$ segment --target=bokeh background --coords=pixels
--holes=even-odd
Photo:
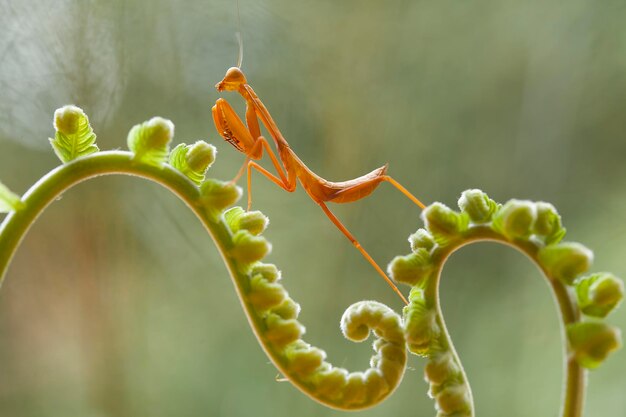
[[[480,187],[500,202],[513,197],[553,202],[562,214],[570,240],[581,241],[596,251],[595,270],[607,270],[626,277],[626,3],[622,0],[521,1],[240,0],[245,72],[293,148],[310,167],[331,181],[353,178],[389,161],[391,174],[425,202],[440,201],[453,206],[463,189]],[[0,416],[28,417],[51,416],[343,416],[312,401],[278,377],[251,333],[216,248],[190,212],[169,192],[144,180],[109,176],[79,185],[53,204],[31,229],[10,268],[0,294]],[[213,86],[237,60],[235,0],[107,0],[5,0],[0,3],[0,179],[20,195],[41,176],[59,164],[48,143],[54,109],[72,102],[88,112],[101,149],[124,148],[129,127],[158,114],[176,123],[176,143],[204,139],[216,145],[220,154],[209,176],[230,180],[244,159],[215,133],[209,108],[219,96]],[[532,264],[508,248],[486,244],[468,247],[454,256],[444,271],[442,301],[446,319],[471,381],[479,416],[555,416],[558,410],[562,372],[558,321],[548,288]],[[392,292],[302,190],[290,195],[256,175],[253,206],[272,218],[266,235],[275,247],[268,260],[280,266],[288,292],[301,303],[307,341],[326,350],[332,362],[354,370],[366,368],[371,348],[344,341],[339,332],[340,315],[351,303],[368,297],[402,308]],[[419,210],[387,183],[365,201],[332,208],[382,266],[409,249],[406,237],[420,225]],[[586,416],[626,415],[626,357],[621,351],[590,376]],[[423,361],[413,356],[401,387],[390,399],[360,416],[434,416],[422,377]],[[626,329],[626,309],[612,315],[609,321]],[[240,97],[224,94],[241,111]]]

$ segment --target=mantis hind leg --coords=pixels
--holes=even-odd
[[[361,245],[342,223],[328,208],[325,203],[318,201],[318,203],[326,215],[333,223],[351,242],[362,255],[374,268],[378,273],[401,299],[405,304],[409,304],[407,300],[397,287]]]
[[[390,176],[386,175],[380,178],[383,178],[381,179],[390,183],[394,186],[408,198],[419,207],[424,210],[426,207],[423,203],[398,182]]]

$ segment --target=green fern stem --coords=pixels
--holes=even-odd
[[[0,286],[3,281],[9,264],[17,248],[30,227],[46,207],[64,192],[73,186],[94,177],[117,174],[135,176],[151,180],[165,187],[181,198],[198,217],[214,240],[219,250],[223,253],[225,249],[222,242],[228,240],[224,238],[227,232],[223,224],[211,222],[202,211],[202,207],[199,202],[200,193],[197,187],[178,171],[167,165],[157,166],[135,162],[132,152],[118,151],[108,151],[93,154],[62,165],[45,175],[26,192],[22,198],[23,208],[9,213],[0,226]]]
[[[456,245],[450,245],[434,251],[432,255],[433,264],[437,266],[433,274],[436,279],[429,280],[427,285],[424,289],[426,299],[436,300],[437,321],[439,326],[444,330],[442,334],[453,355],[455,361],[463,374],[463,380],[468,381],[446,328],[439,301],[439,284],[443,268],[448,258],[455,252],[466,245],[479,242],[496,242],[516,249],[528,257],[537,267],[548,281],[554,298],[557,303],[561,318],[560,323],[562,335],[562,340],[567,340],[566,326],[580,321],[580,313],[574,296],[561,281],[550,276],[550,273],[538,262],[538,248],[534,243],[519,240],[514,243],[506,240],[503,236],[487,226],[475,226],[468,231],[463,240]],[[564,343],[563,355],[564,359],[564,386],[561,417],[581,417],[583,412],[583,406],[585,390],[585,383],[587,371],[573,358],[568,349],[566,343]],[[472,406],[471,391],[467,383],[467,388]],[[471,416],[475,415],[475,411],[471,409]]]

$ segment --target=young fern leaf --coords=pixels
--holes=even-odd
[[[96,144],[96,136],[91,127],[87,115],[79,107],[72,105],[68,105],[56,110],[54,116],[55,138],[48,138],[51,144],[55,153],[63,163],[69,162],[79,157],[91,154],[100,150]]]
[[[198,141],[192,145],[187,145],[184,143],[177,145],[171,152],[169,156],[169,164],[180,171],[197,185],[199,185],[204,181],[206,172],[213,163],[217,152],[215,147],[203,141]]]
[[[0,182],[0,213],[6,213],[14,210],[18,210],[23,207],[23,203],[18,195],[9,190],[5,185]]]
[[[129,149],[135,154],[135,159],[151,165],[158,166],[165,162],[169,151],[169,145],[174,135],[174,125],[170,120],[159,117],[154,117],[148,121],[134,126],[130,131],[127,138],[127,142]]]

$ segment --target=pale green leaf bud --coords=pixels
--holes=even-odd
[[[259,274],[263,276],[266,280],[270,282],[275,282],[281,279],[281,273],[274,264],[258,263],[253,266],[251,272],[251,276]]]
[[[566,231],[562,226],[561,220],[560,216],[552,204],[544,202],[536,202],[536,210],[537,216],[534,224],[533,231],[534,234],[544,237],[545,243],[549,245],[560,242],[565,235]]]
[[[242,229],[248,231],[254,235],[259,235],[266,229],[269,223],[269,219],[259,211],[245,211],[240,207],[233,207],[224,213],[224,217],[233,232],[236,232]]]
[[[364,374],[364,380],[366,388],[366,393],[367,401],[371,403],[375,402],[389,393],[390,387],[386,380],[379,369],[371,368],[366,370]]]
[[[432,236],[427,230],[423,229],[418,229],[416,232],[409,236],[409,243],[410,241],[412,251],[416,252],[420,249],[424,249],[429,252],[433,248],[435,244],[434,238]]]
[[[415,354],[422,356],[428,356],[431,352],[433,345],[440,333],[440,329],[436,321],[436,312],[428,307],[425,297],[424,291],[418,287],[413,287],[410,292],[409,297],[409,305],[403,308],[404,321],[407,343],[410,351]]]
[[[452,385],[446,387],[437,394],[435,398],[436,400],[438,411],[441,411],[445,415],[449,415],[456,412],[463,412],[471,408],[470,402],[467,390],[464,385]]]
[[[271,245],[267,240],[262,237],[255,236],[244,230],[241,230],[235,234],[232,239],[234,247],[231,250],[231,256],[239,262],[246,264],[250,264],[259,260],[266,256],[271,250]]]
[[[180,171],[197,185],[199,185],[204,181],[206,172],[215,160],[216,150],[214,146],[202,141],[197,141],[194,145],[187,145],[183,143],[176,146],[169,155],[169,162],[172,166]]]
[[[135,159],[153,165],[159,165],[165,162],[169,149],[169,145],[174,135],[174,124],[169,120],[159,117],[154,117],[148,121],[134,126],[130,131],[128,135],[127,141],[129,149],[135,154]]]
[[[414,253],[404,256],[396,256],[390,263],[387,269],[390,276],[394,281],[414,286],[419,285],[423,285],[431,275],[433,269],[429,252],[423,248],[418,248]]]
[[[487,194],[477,189],[471,189],[463,192],[458,202],[458,205],[462,212],[466,212],[470,218],[472,222],[479,224],[489,222],[496,211],[498,207],[498,204],[489,198]]]
[[[56,110],[54,116],[55,138],[49,139],[55,153],[62,162],[66,163],[79,157],[91,154],[99,150],[96,144],[96,136],[91,127],[87,115],[78,106],[68,105]]]
[[[454,239],[467,230],[469,223],[469,216],[465,213],[457,213],[441,203],[436,202],[427,207],[422,213],[426,228],[432,235],[437,243],[444,245]]]
[[[606,317],[621,301],[624,295],[624,284],[620,279],[609,273],[597,273],[579,279],[576,283],[576,289],[579,306],[584,314],[591,316],[602,318]]]
[[[425,380],[430,383],[440,385],[452,379],[458,379],[461,373],[459,368],[450,352],[444,352],[443,354],[437,355],[429,361],[425,367]]]
[[[189,167],[192,171],[205,173],[208,168],[214,163],[217,151],[215,147],[202,140],[198,140],[193,145],[189,145],[189,150],[186,156],[186,159]]]
[[[241,188],[230,182],[224,182],[212,179],[208,179],[200,185],[202,203],[209,213],[215,217],[225,209],[235,203],[241,196],[242,192]]]
[[[533,226],[536,218],[536,211],[535,204],[529,201],[523,200],[509,200],[496,214],[492,226],[495,230],[499,231],[509,239],[526,239],[531,235]]]
[[[381,370],[384,370],[384,365],[389,364],[393,366],[397,369],[401,369],[403,365],[406,361],[406,350],[404,345],[400,345],[396,344],[380,339],[380,343],[376,344],[375,347],[380,354],[381,358],[377,359],[379,360],[378,365]],[[384,373],[386,376],[387,374],[385,371]]]
[[[592,321],[571,324],[567,326],[567,333],[571,351],[578,363],[583,367],[591,369],[598,367],[607,357],[611,353],[617,350],[621,347],[621,333],[619,329],[602,322]]]
[[[326,356],[325,352],[319,348],[313,347],[302,341],[296,341],[286,347],[284,354],[286,356],[289,366],[290,371],[305,375],[310,374],[322,366],[322,364]]]
[[[74,105],[67,105],[56,110],[54,114],[54,119],[53,123],[55,130],[65,135],[73,135],[79,130],[82,119],[87,117],[82,109]]]
[[[363,377],[363,373],[359,372],[353,372],[348,376],[347,380],[347,384],[344,389],[344,404],[349,408],[356,407],[365,402],[367,398],[364,378]]]
[[[405,328],[408,347],[411,352],[420,356],[428,356],[431,351],[433,341],[437,339],[441,333],[441,329],[437,323],[435,310],[425,310],[418,308],[409,308],[405,317]]]
[[[344,388],[347,384],[348,375],[349,375],[348,371],[342,368],[332,368],[316,374],[315,378],[318,392],[324,397],[335,400],[335,399],[339,399],[344,390]]]
[[[426,303],[425,296],[423,288],[417,286],[413,286],[410,291],[409,296],[409,305],[404,307],[406,309],[419,308],[426,308]]]
[[[267,328],[266,332],[264,334],[265,338],[272,344],[278,348],[283,348],[289,344],[294,342],[301,338],[305,331],[305,329],[296,319],[284,319],[277,315],[270,312],[266,317],[265,321]]]
[[[541,249],[538,254],[538,260],[552,278],[557,279],[569,285],[573,283],[576,277],[589,269],[593,260],[593,252],[581,244],[572,242],[563,242],[561,243],[547,246]]]
[[[287,296],[285,289],[280,284],[268,282],[261,274],[254,275],[250,282],[249,292],[247,298],[257,311],[264,311],[276,307],[282,303]]]
[[[290,298],[286,298],[281,304],[271,311],[279,316],[284,319],[296,319],[300,312],[300,305]]]

